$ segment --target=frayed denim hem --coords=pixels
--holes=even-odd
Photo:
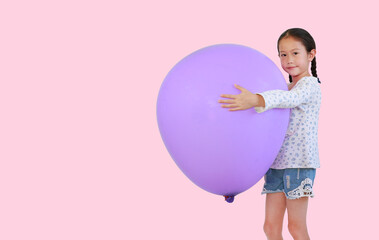
[[[314,198],[314,197],[313,193],[312,195],[304,195],[295,197],[291,197],[285,196],[288,198],[286,199],[292,200],[301,199],[299,198],[305,197],[309,197]]]
[[[269,193],[273,193],[282,192],[284,193],[284,191],[279,189],[277,190],[269,190],[263,189],[261,193],[261,195]]]
[[[302,197],[309,197],[314,198],[314,196],[313,192],[309,192],[303,191],[305,192],[298,193],[298,195],[294,196],[289,196],[283,191],[285,190],[279,190],[281,189],[275,190],[271,190],[263,189],[261,193],[261,195],[271,193],[283,192],[287,199],[289,200],[293,200],[300,199]]]

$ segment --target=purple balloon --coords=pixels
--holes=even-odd
[[[184,58],[173,67],[162,83],[157,100],[157,119],[160,132],[165,145],[176,164],[191,181],[203,189],[214,194],[223,195],[228,202],[232,202],[235,196],[250,188],[262,178],[272,164],[279,151],[284,139],[289,122],[290,110],[277,108],[258,114],[253,108],[239,111],[230,111],[226,108],[222,108],[218,100],[223,99],[220,94],[240,94],[239,90],[233,86],[237,84],[254,93],[275,89],[288,90],[286,83],[280,71],[270,59],[256,50],[245,46],[234,44],[219,44],[200,49]]]

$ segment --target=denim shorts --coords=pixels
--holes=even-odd
[[[316,168],[296,168],[278,169],[274,169],[270,168],[267,172],[264,177],[265,182],[263,187],[262,194],[272,193],[279,192],[284,192],[287,199],[297,199],[303,197],[314,197],[313,189],[313,184],[316,172]]]

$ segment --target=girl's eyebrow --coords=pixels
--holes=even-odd
[[[297,50],[301,50],[299,48],[295,48],[290,51]],[[282,52],[286,52],[284,51],[279,51]]]

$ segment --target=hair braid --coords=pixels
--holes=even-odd
[[[311,63],[311,67],[312,75],[318,79],[318,81],[321,85],[321,83],[318,77],[317,78],[316,64],[316,57],[314,57]]]

